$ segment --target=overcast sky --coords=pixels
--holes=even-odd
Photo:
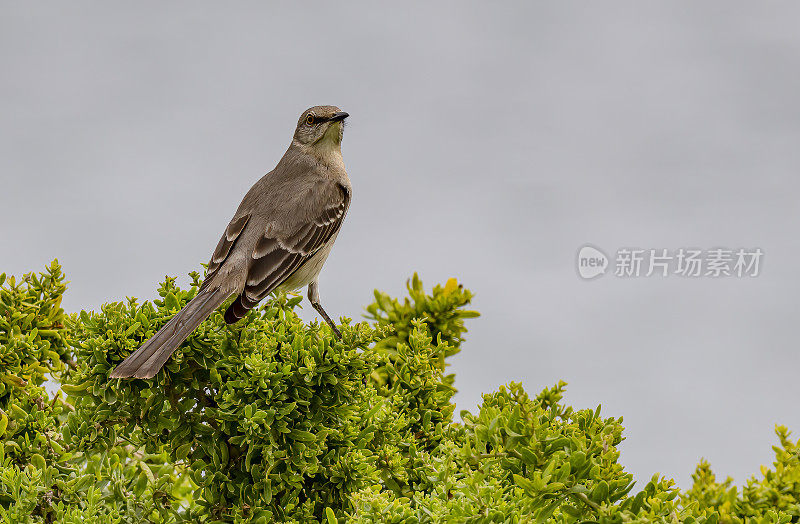
[[[411,272],[418,271],[428,287],[454,276],[477,294],[473,305],[483,316],[472,321],[462,353],[452,359],[459,409],[475,409],[484,393],[514,379],[534,393],[562,379],[569,382],[566,403],[624,417],[627,440],[622,446],[622,463],[645,483],[655,471],[674,477],[685,488],[699,458],[708,458],[719,477],[732,476],[740,483],[772,460],[773,426],[781,422],[800,434],[797,328],[800,160],[800,4],[741,2],[628,3],[408,4],[379,8],[372,3],[202,3],[2,3],[0,36],[0,270],[14,275],[39,269],[57,256],[72,283],[63,303],[69,312],[132,296],[151,300],[163,275],[184,276],[206,262],[244,193],[284,153],[300,111],[317,104],[336,104],[351,114],[342,149],[354,189],[351,211],[321,278],[322,303],[333,316],[361,317],[375,287],[400,295]],[[763,251],[758,277],[615,277],[613,269],[589,282],[578,277],[575,253],[588,242],[614,258],[618,249],[759,248]]]

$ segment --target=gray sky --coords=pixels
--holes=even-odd
[[[796,233],[800,159],[800,39],[797,3],[520,3],[515,5],[405,4],[391,9],[362,4],[170,3],[2,3],[0,22],[0,271],[21,275],[59,257],[72,284],[63,305],[72,311],[131,296],[152,299],[164,274],[183,276],[206,261],[244,193],[285,151],[299,112],[314,104],[336,104],[352,114],[342,149],[355,191],[348,219],[320,280],[327,311],[359,319],[375,287],[400,295],[407,277],[417,269],[428,286],[454,276],[477,293],[474,305],[484,316],[471,322],[467,344],[453,362],[460,409],[475,409],[481,394],[511,380],[522,381],[531,394],[562,379],[569,381],[566,402],[625,418],[622,463],[642,481],[658,470],[686,487],[698,458],[707,457],[720,477],[731,475],[740,483],[772,459],[773,425],[780,422],[800,433],[796,308],[800,238]],[[608,274],[590,282],[579,279],[575,266],[576,250],[587,241],[613,255],[618,248],[760,248],[765,252],[758,278],[619,278]]]

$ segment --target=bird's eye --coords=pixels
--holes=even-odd
[[[310,114],[309,114],[306,119],[306,123],[309,125],[313,125],[315,123],[315,119],[314,115]]]

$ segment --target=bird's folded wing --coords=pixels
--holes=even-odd
[[[310,220],[301,225],[288,234],[273,234],[268,227],[264,235],[258,240],[254,249],[245,287],[241,298],[250,307],[254,306],[289,277],[330,240],[340,228],[349,204],[349,192],[344,188],[338,185],[335,197],[320,205]]]
[[[237,240],[244,229],[250,218],[250,214],[239,215],[234,217],[226,228],[213,254],[208,266],[205,279],[201,287],[201,291],[210,282],[230,253]]]

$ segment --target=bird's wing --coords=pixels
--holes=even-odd
[[[201,290],[205,288],[207,283],[211,282],[213,277],[230,254],[233,247],[244,229],[250,218],[250,213],[235,216],[227,226],[213,254],[208,266],[205,279],[201,287]]]
[[[332,198],[328,198],[322,202],[309,214],[309,218],[287,233],[275,233],[267,226],[264,235],[256,243],[249,269],[245,287],[240,297],[244,306],[251,308],[282,283],[329,241],[339,230],[348,208],[350,196],[347,189],[337,184]]]

